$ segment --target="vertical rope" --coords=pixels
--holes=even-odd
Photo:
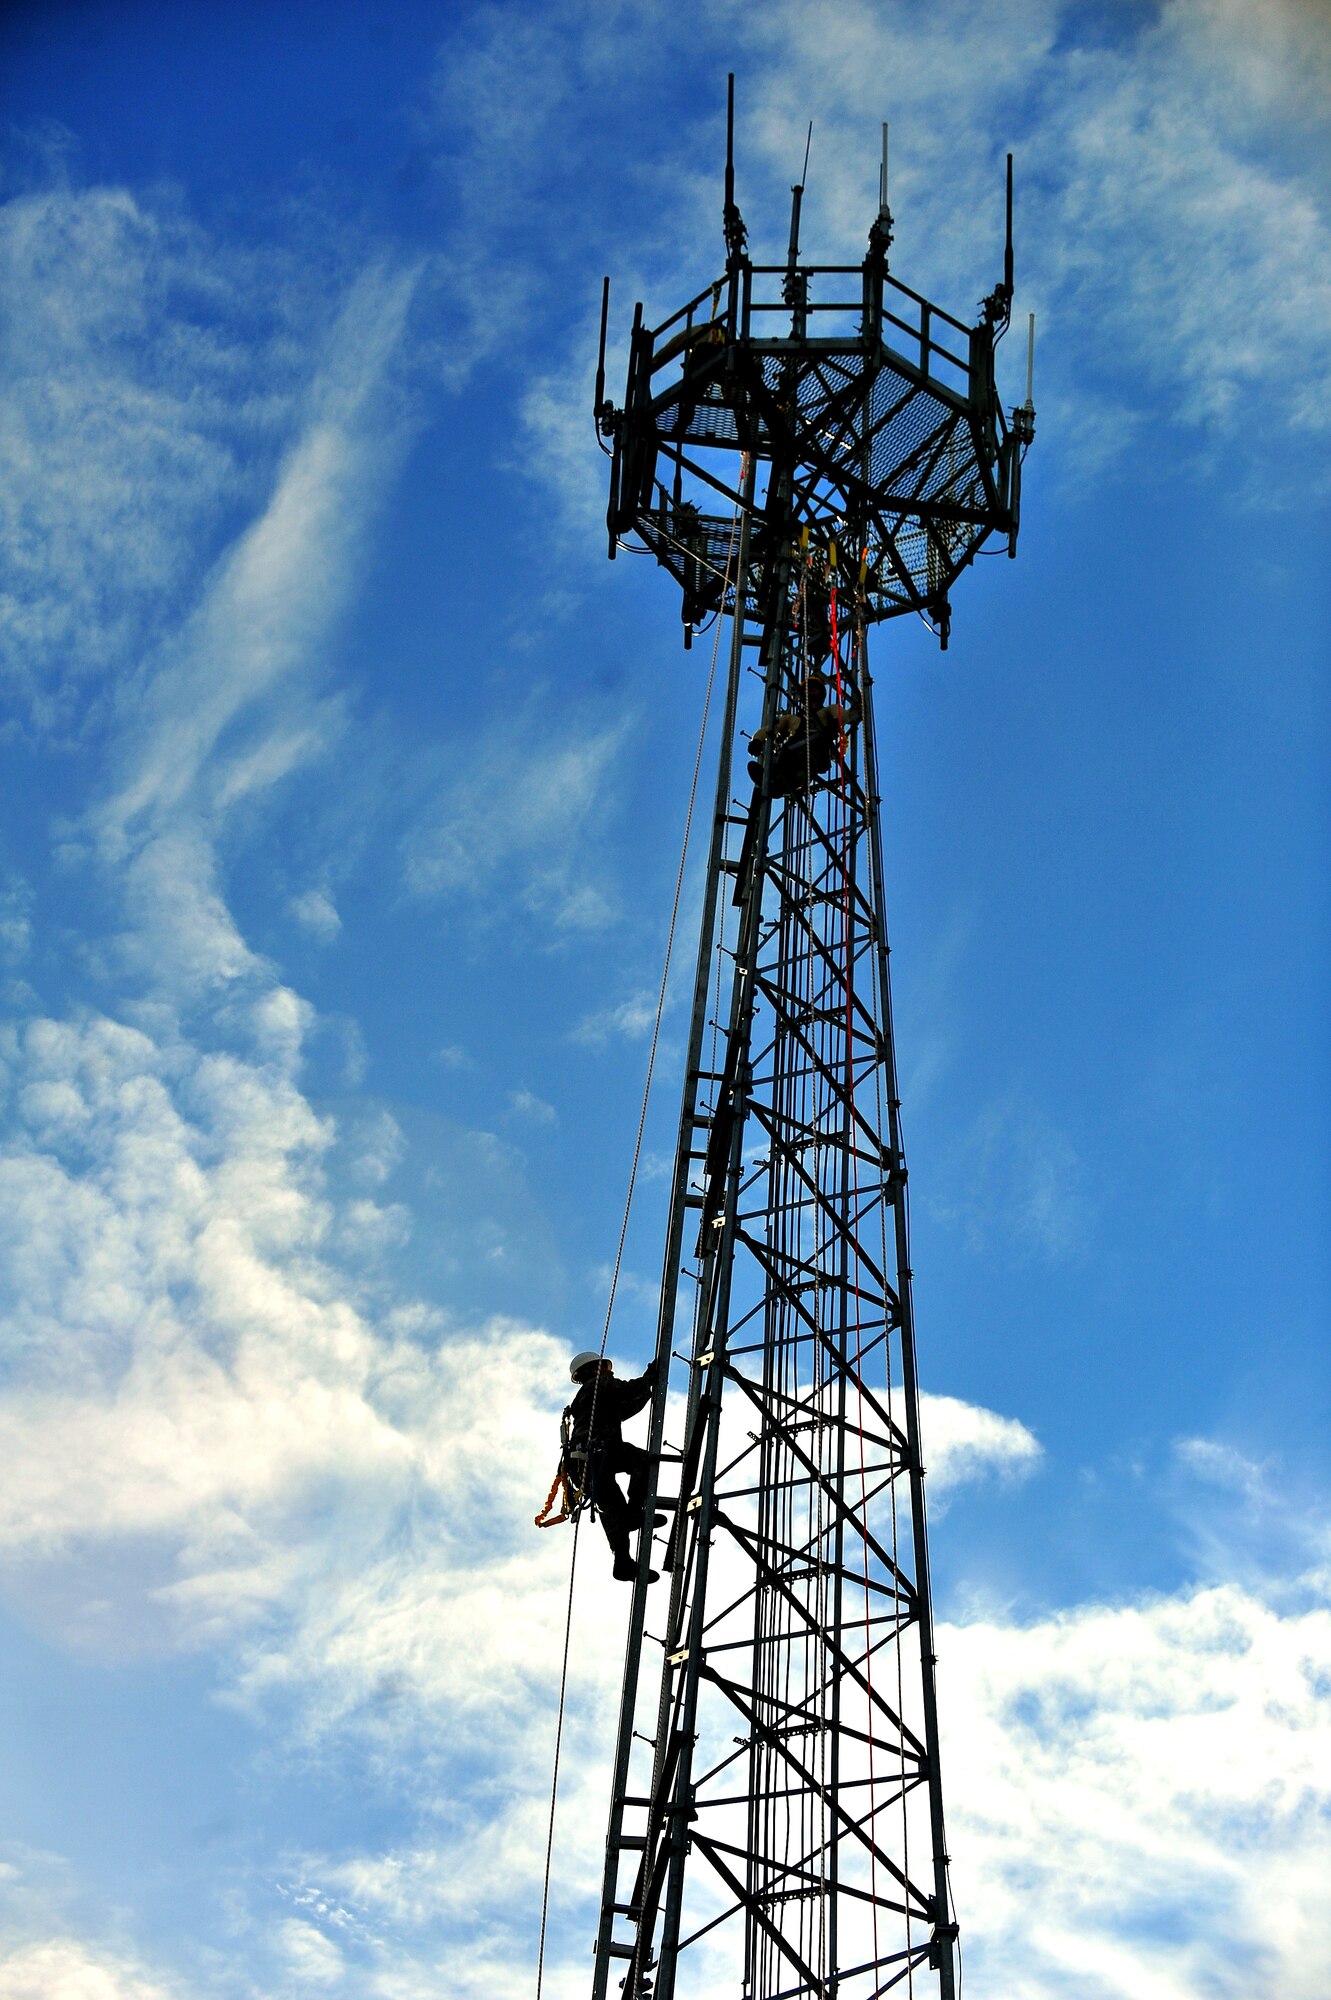
[[[715,637],[705,694],[651,1039],[624,1209],[617,1243],[598,1358],[604,1358],[617,1291],[640,1160],[684,882],[699,779],[717,667],[722,620],[718,610]],[[535,2000],[541,2000],[548,1917],[550,1879],[562,1745],[580,1522],[580,1515],[574,1519],[555,1749],[544,1869]],[[722,593],[722,610],[732,568],[740,512],[736,507]],[[595,1429],[595,1416],[601,1376],[598,1366],[589,1418],[589,1444]]]
[[[566,1702],[568,1668],[574,1600],[574,1583],[581,1516],[574,1516],[569,1585],[562,1657],[557,1724],[544,1867],[543,1889],[536,1983],[536,2000],[541,2000],[547,1927],[549,1886],[555,1825],[555,1816]]]

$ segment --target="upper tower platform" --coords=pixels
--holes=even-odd
[[[798,237],[803,187],[793,188],[790,246],[785,265],[753,264],[733,196],[733,163],[727,162],[727,267],[714,283],[653,328],[636,307],[623,409],[605,402],[603,364],[597,387],[597,427],[614,446],[608,521],[611,556],[622,539],[635,534],[681,584],[686,628],[731,608],[724,582],[735,505],[746,506],[743,459],[769,467],[765,489],[752,488],[747,615],[770,616],[768,581],[789,562],[791,532],[817,547],[838,544],[843,577],[859,579],[861,612],[868,622],[919,611],[947,644],[951,584],[991,536],[1005,536],[1013,553],[1019,524],[1021,461],[1035,429],[1031,399],[1005,417],[995,386],[995,349],[1009,322],[1013,283],[1011,161],[1008,157],[1005,273],[970,328],[889,273],[891,222],[883,173],[879,209],[860,265],[814,265],[801,262]]]

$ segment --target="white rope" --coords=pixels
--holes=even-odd
[[[718,618],[707,683],[651,1040],[641,1105],[623,1215],[617,1244],[598,1358],[604,1358],[619,1279],[641,1153],[681,901],[697,793],[718,660],[721,624]],[[580,1515],[574,1519],[555,1749],[544,1871],[535,2000],[541,2000],[551,1868],[566,1698]],[[589,1419],[588,1442],[594,1433],[596,1400],[602,1376],[598,1367]],[[734,517],[726,573],[728,585],[740,515],[738,507]]]

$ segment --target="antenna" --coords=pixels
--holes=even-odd
[[[595,388],[594,412],[599,426],[605,399],[605,364],[610,286],[610,278],[608,274],[604,277],[601,307],[599,349]]]
[[[798,259],[800,216],[804,189],[802,185],[796,185],[791,189],[792,197],[790,232],[788,247],[788,274],[794,276]]]
[[[1004,277],[1004,286],[1010,302],[1014,285],[1013,229],[1013,156],[1010,151],[1007,155],[1006,178],[1006,235]]]
[[[886,274],[886,254],[892,242],[892,218],[889,205],[889,122],[883,121],[881,127],[881,150],[877,214],[869,232],[870,255],[874,260],[876,293],[873,311],[875,325],[881,321],[881,278]]]
[[[746,230],[734,197],[734,134],[735,78],[732,71],[728,76],[726,165],[725,172],[723,226],[729,261],[733,261],[742,253],[746,239]]]
[[[810,120],[806,140],[806,148],[800,182],[801,189],[807,186],[807,180],[813,125],[814,121]]]
[[[1033,385],[1033,364],[1035,337],[1035,313],[1031,311],[1028,320],[1028,344],[1025,410],[1033,416],[1034,410],[1032,397]]]

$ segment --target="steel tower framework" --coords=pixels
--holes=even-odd
[[[1005,421],[995,390],[994,345],[1008,323],[1012,291],[1010,159],[1006,272],[970,329],[890,276],[886,166],[863,264],[814,267],[799,260],[800,188],[795,188],[786,263],[757,266],[748,257],[727,148],[724,275],[654,330],[636,308],[623,410],[597,389],[597,426],[613,447],[609,548],[635,536],[681,583],[686,634],[712,617],[728,621],[730,639],[714,809],[664,1264],[649,1503],[667,1510],[662,1586],[634,1585],[592,1987],[594,2000],[734,1993],[737,2000],[867,2000],[898,1985],[954,2000],[954,1938],[944,1831],[906,1198],[890,994],[868,627],[905,611],[924,614],[946,644],[949,586],[991,534],[1016,543],[1021,458],[1034,430],[1030,398]],[[688,1375],[683,1408],[667,1394],[675,1347]],[[746,773],[742,730],[762,727]],[[659,1465],[679,1487],[658,1500]],[[756,676],[762,705],[742,712]]]

